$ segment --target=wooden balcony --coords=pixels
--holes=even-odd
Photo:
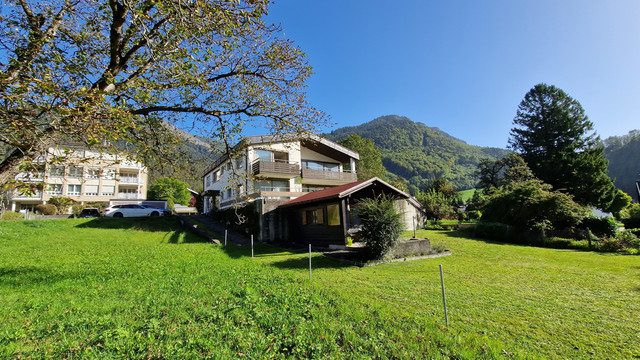
[[[357,181],[357,177],[356,173],[348,172],[314,170],[306,168],[302,168],[302,183],[309,183],[321,185],[334,185],[345,184]]]
[[[253,175],[259,175],[263,177],[272,178],[290,179],[296,177],[300,175],[300,168],[299,164],[293,163],[286,161],[277,161],[273,162],[269,161],[263,161],[257,160],[252,163],[252,171]]]

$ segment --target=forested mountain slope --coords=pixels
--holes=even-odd
[[[633,130],[626,135],[609,137],[603,141],[605,146],[605,155],[609,161],[608,173],[611,178],[615,179],[615,185],[622,190],[632,196],[636,202],[638,199],[635,182],[640,176],[640,130]]]
[[[390,115],[377,118],[370,122],[357,126],[340,128],[325,135],[329,140],[340,141],[352,133],[373,140],[382,153],[383,163],[388,171],[407,180],[412,193],[418,190],[423,190],[434,177],[446,177],[457,188],[461,190],[474,187],[476,181],[473,175],[480,160],[484,158],[504,157],[508,150],[497,148],[489,148],[470,145],[434,127],[429,127],[424,124],[415,122],[408,118],[395,115]]]

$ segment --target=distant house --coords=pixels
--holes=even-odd
[[[357,182],[356,165],[359,154],[334,142],[313,135],[299,139],[269,136],[254,136],[246,138],[233,148],[232,155],[219,157],[203,174],[204,202],[204,213],[221,210],[252,203],[258,215],[260,233],[254,234],[260,241],[304,241],[311,240],[319,245],[332,243],[344,245],[348,229],[354,222],[351,208],[358,198],[380,193],[391,193],[405,200],[401,210],[406,214],[408,227],[411,226],[417,204],[406,194],[377,178],[361,182]],[[309,222],[304,222],[303,216],[311,216]],[[318,206],[314,213],[309,207]]]
[[[48,149],[47,154],[41,156],[33,161],[38,171],[28,173],[24,172],[17,175],[15,180],[41,185],[42,190],[38,190],[33,194],[21,194],[15,191],[11,197],[10,207],[12,211],[33,211],[35,205],[44,204],[52,197],[67,197],[82,204],[89,202],[108,202],[115,199],[126,200],[144,200],[147,189],[147,171],[146,167],[122,154],[108,154],[86,149],[78,145],[62,145],[58,147]],[[63,161],[51,161],[54,157]]]

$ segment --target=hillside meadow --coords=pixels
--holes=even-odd
[[[507,245],[463,238],[455,232],[423,231],[419,233],[453,251],[451,256],[360,268],[341,264],[316,253],[312,256],[313,272],[309,281],[308,254],[287,251],[266,245],[257,246],[252,260],[249,247],[220,247],[181,230],[176,219],[148,218],[140,219],[78,219],[0,222],[0,358],[286,358],[456,358],[460,359],[497,358],[640,358],[640,265],[638,257]],[[438,265],[444,266],[450,324],[445,326]]]

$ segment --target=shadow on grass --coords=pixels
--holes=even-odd
[[[304,257],[302,258],[292,258],[271,263],[269,264],[280,269],[309,269],[309,257]],[[333,259],[330,259],[323,255],[324,256],[318,257],[313,257],[311,265],[312,269],[323,269],[321,268],[338,269],[353,266],[338,261]]]
[[[81,228],[114,229],[150,232],[161,232],[166,233],[165,238],[165,242],[173,244],[206,243],[210,241],[201,237],[184,229],[177,218],[173,216],[168,217],[146,217],[124,218],[108,218],[110,217],[95,218],[75,226]]]
[[[24,267],[20,266],[5,266],[0,268],[0,286],[15,287],[17,288],[22,287],[27,287],[38,284],[50,284],[69,278],[59,273],[50,272],[50,270],[36,267],[28,266]]]
[[[309,265],[308,260],[308,256],[300,257],[303,254],[308,254],[308,249],[299,248],[287,248],[268,244],[258,243],[254,243],[253,253],[254,259],[264,259],[268,265],[283,269],[308,269]],[[240,246],[233,244],[229,244],[226,246],[222,246],[223,251],[231,258],[244,258],[251,257],[251,245],[246,245]],[[336,260],[328,258],[324,255],[320,257],[316,256],[312,259],[312,268],[340,268],[349,266],[342,263]],[[271,260],[282,256],[283,260]],[[312,254],[317,255],[317,251]]]

